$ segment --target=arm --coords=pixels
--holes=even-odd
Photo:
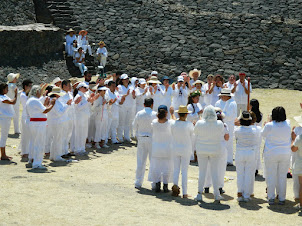
[[[50,103],[51,104],[47,106],[43,113],[45,114],[51,111],[55,104],[56,100],[56,98],[53,98]]]
[[[14,91],[15,95],[15,98],[12,100],[8,99],[3,101],[2,102],[6,104],[12,104],[12,105],[16,104],[18,92],[17,88],[16,87]]]

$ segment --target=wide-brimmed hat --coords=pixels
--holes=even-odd
[[[97,44],[102,45],[106,46],[107,45],[103,42],[105,41],[101,41]]]
[[[169,80],[169,83],[170,85],[172,81],[171,78],[167,77],[169,76],[164,76],[161,81],[163,83],[164,80]]]
[[[225,88],[224,87],[221,91],[221,93],[217,96],[227,96],[231,97],[234,96],[231,91],[231,89]]]
[[[120,78],[121,80],[128,79],[129,79],[129,76],[126,74],[122,74]]]
[[[48,95],[49,96],[53,95],[57,95],[60,96],[60,97],[65,95],[65,93],[63,93],[59,87],[53,87],[52,90]]]
[[[85,89],[89,89],[89,87],[86,83],[82,82],[78,84],[77,89],[81,88],[82,87],[87,88]]]
[[[214,78],[214,75],[213,74],[209,74],[207,77],[207,78],[211,77]]]
[[[108,85],[110,81],[113,81],[113,79],[107,79],[106,81],[105,79],[104,85]]]
[[[196,80],[193,84],[193,85],[200,84],[204,85],[205,83],[204,82],[200,80]]]
[[[89,33],[85,30],[81,30],[79,33],[79,35],[83,35],[81,34],[84,33],[83,36],[85,36]]]
[[[198,73],[198,78],[201,74],[201,70],[194,69],[189,72],[189,77],[193,78],[193,74],[196,73]]]
[[[151,76],[151,77],[148,81],[148,83],[152,83],[161,84],[161,83],[157,78],[156,76]]]
[[[144,78],[140,78],[138,83],[142,85],[145,84],[146,84],[146,80]]]
[[[16,77],[18,79],[20,77],[20,73],[9,73],[7,76],[8,82],[12,82]]]
[[[57,82],[61,82],[62,80],[58,77],[56,77],[52,82],[52,84],[56,84]]]
[[[187,113],[192,113],[192,111],[188,111],[187,106],[181,105],[180,105],[178,109],[179,110],[175,110],[176,113],[184,113],[189,114]]]
[[[296,122],[301,126],[302,126],[302,116],[295,116],[293,117]]]
[[[247,120],[245,121],[252,120],[251,114],[247,111],[245,111],[241,113],[241,114],[238,118],[239,120],[243,119],[241,120]],[[244,112],[248,112],[246,113],[250,116],[248,117],[244,117],[243,114]]]
[[[71,28],[66,32],[67,34],[71,32],[76,32]]]
[[[69,79],[71,83],[72,86],[76,83],[78,82],[78,78],[74,77],[73,77]]]
[[[224,117],[225,119],[225,115],[222,110],[222,109],[218,107],[214,107],[214,109],[217,114],[218,111],[221,116],[223,120]]]

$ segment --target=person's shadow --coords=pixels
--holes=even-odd
[[[262,209],[260,208],[264,208],[259,205],[260,204],[266,203],[266,200],[258,198],[253,198],[248,202],[239,202],[239,206],[242,208],[246,209],[247,210],[252,210],[256,211]]]
[[[230,209],[230,206],[226,204],[220,203],[222,202],[218,202],[216,203],[215,201],[212,203],[201,202],[199,206],[204,209],[211,210],[221,211]]]
[[[267,208],[272,211],[277,213],[288,214],[294,214],[298,212],[299,212],[299,210],[294,208],[294,206],[296,203],[292,201],[286,200],[285,205],[278,205],[277,201],[274,205],[269,205]],[[300,212],[299,215],[300,217]]]

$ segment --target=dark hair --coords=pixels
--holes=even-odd
[[[251,114],[247,111],[243,111],[242,114],[243,119],[242,117],[240,120],[240,125],[243,126],[250,126],[252,122],[252,120],[244,120],[243,118],[250,118],[251,116]]]
[[[121,76],[123,73],[121,71],[117,71],[116,74],[116,75]]]
[[[110,85],[115,84],[115,82],[113,80],[108,82],[108,86],[112,86]]]
[[[216,81],[216,79],[220,79],[223,84],[224,82],[224,80],[222,76],[220,75],[215,75],[214,79],[212,80]]]
[[[183,117],[189,113],[178,113],[179,117]]]
[[[0,95],[4,95],[4,93],[3,93],[5,88],[6,88],[9,86],[5,83],[1,83],[0,86]]]
[[[254,112],[257,118],[256,122],[259,123],[261,122],[262,118],[262,114],[259,109],[259,103],[257,99],[251,99],[250,102],[251,107],[251,111]]]
[[[96,82],[95,81],[91,81],[90,80],[89,85],[96,84]]]
[[[252,111],[250,111],[250,112],[252,119],[252,123],[255,123],[257,120],[256,114]]]
[[[272,120],[278,122],[282,122],[286,120],[286,113],[285,109],[281,106],[277,106],[279,107],[275,107],[272,111]]]
[[[167,113],[168,112],[164,109],[159,109],[158,112],[157,116],[159,120],[160,119],[164,119],[166,117]]]
[[[195,108],[193,102],[193,97],[190,95],[189,94],[188,101],[187,105],[191,104],[193,108],[192,114],[193,113],[194,115],[195,111]]]
[[[22,82],[22,86],[24,90],[26,85],[27,86],[28,86],[33,83],[30,79],[26,79]]]
[[[51,91],[52,93],[53,86],[47,86],[45,90],[48,91],[47,94],[48,95]]]
[[[223,118],[222,117],[221,112],[217,111],[216,113],[217,117],[217,120],[219,120],[223,122]]]
[[[153,98],[145,98],[144,101],[144,106],[147,107],[151,107],[152,106],[154,102]]]
[[[70,83],[72,82],[69,80],[63,80],[61,84],[62,89],[64,85],[65,86],[66,86]]]
[[[86,75],[91,74],[88,70],[84,72],[84,76],[88,76]]]
[[[73,97],[75,97],[78,93],[78,89],[76,89],[78,88],[74,89],[73,93]]]

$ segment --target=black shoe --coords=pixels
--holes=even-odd
[[[258,174],[258,170],[256,170],[255,173],[255,178]]]
[[[231,163],[227,163],[227,166],[231,166],[229,167],[235,166]]]
[[[222,189],[224,188],[219,188],[219,190],[220,194],[224,194],[226,192]]]
[[[155,192],[158,193],[162,190],[160,188],[161,184],[159,181],[157,184],[156,182]]]
[[[205,187],[204,189],[204,193],[209,193],[209,187]]]
[[[168,185],[169,184],[164,184],[163,187],[164,192],[167,193],[169,192]]]
[[[292,178],[292,175],[289,171],[287,174],[287,178]]]

